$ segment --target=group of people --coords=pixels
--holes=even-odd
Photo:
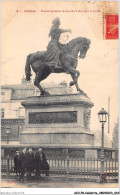
[[[49,173],[49,165],[46,158],[45,154],[42,152],[42,148],[39,148],[37,152],[34,154],[31,147],[30,149],[29,147],[28,152],[26,148],[24,148],[22,152],[16,151],[16,153],[14,159],[14,170],[15,170],[17,175],[20,175],[20,181],[24,181],[24,176],[26,172],[27,176],[27,180],[31,180],[32,178],[32,174],[35,174],[36,179],[39,179],[41,175],[41,174],[44,170],[44,172],[48,177]]]

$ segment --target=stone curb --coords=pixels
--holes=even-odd
[[[93,182],[100,183],[100,181],[99,177],[95,178],[96,177],[92,178],[94,177],[85,177],[87,178],[83,177],[79,177],[75,178],[76,177],[62,176],[42,176],[42,181],[46,181],[50,182],[48,181],[63,182],[70,182],[68,181],[75,182]],[[1,178],[6,179],[19,180],[19,175],[18,177],[14,175],[1,175]],[[105,181],[104,183],[118,183],[118,179],[113,178],[109,178],[111,179]],[[33,182],[37,181],[33,179]]]

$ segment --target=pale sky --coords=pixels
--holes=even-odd
[[[2,55],[1,53],[2,61],[1,70],[2,76],[1,83],[3,84],[8,83],[6,84],[20,83],[22,78],[25,74],[24,72],[26,57],[29,53],[46,50],[47,45],[50,39],[48,37],[49,31],[52,24],[52,20],[56,17],[60,17],[61,23],[61,28],[66,29],[71,29],[72,34],[66,33],[62,36],[60,41],[63,43],[66,43],[72,39],[78,37],[85,37],[91,40],[90,48],[87,53],[86,58],[79,60],[77,69],[79,70],[81,74],[78,81],[80,87],[91,99],[95,106],[91,110],[92,113],[91,118],[91,130],[95,131],[101,129],[97,114],[103,106],[107,111],[108,107],[108,97],[110,96],[111,99],[110,120],[111,133],[107,136],[112,136],[112,130],[114,125],[117,121],[118,113],[118,40],[103,40],[103,24],[102,22],[103,12],[117,12],[118,6],[118,2],[110,2],[108,6],[105,2],[94,2],[89,3],[85,2],[69,2],[69,4],[66,2],[42,2],[38,1],[30,2],[16,2],[8,1],[4,2],[1,2],[1,6],[2,44]],[[71,79],[70,75],[64,74],[51,74],[44,82],[48,82],[52,81],[58,83],[65,80],[69,83]],[[66,12],[56,12],[52,13],[50,10],[63,10]],[[28,13],[24,12],[24,10],[34,10],[37,12]],[[107,135],[107,123],[104,128]],[[77,12],[71,12],[71,10],[77,10]],[[49,10],[48,12],[40,12],[42,11]],[[32,79],[34,79],[34,75],[33,73]],[[95,11],[100,9],[100,12]],[[15,11],[18,9],[18,13]],[[75,88],[73,88],[75,92]]]

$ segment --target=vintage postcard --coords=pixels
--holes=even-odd
[[[118,62],[119,54],[119,1],[5,1],[1,1],[1,189],[2,193],[9,192],[36,194],[58,194],[62,193],[67,194],[100,194],[104,193],[119,194],[119,148],[118,144],[119,134],[118,94],[119,72]]]

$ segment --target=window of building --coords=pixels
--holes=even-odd
[[[1,100],[4,100],[5,98],[5,92],[1,92]]]
[[[1,156],[5,157],[4,156],[4,149],[1,149]]]
[[[5,138],[5,130],[4,126],[1,126],[1,140],[3,141]]]
[[[3,109],[1,109],[1,118],[3,119],[5,114],[5,110]]]

